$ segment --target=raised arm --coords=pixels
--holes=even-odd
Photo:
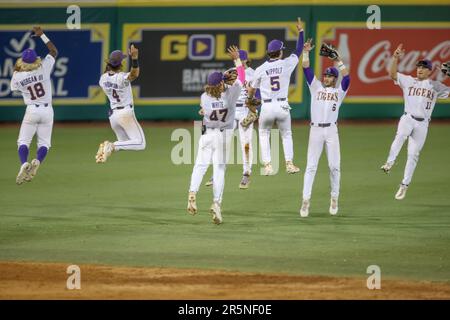
[[[128,76],[128,80],[131,81],[135,80],[139,75],[140,71],[138,63],[138,49],[132,44],[129,50],[129,55],[131,56],[132,62],[132,63],[129,75]]]
[[[302,24],[300,16],[297,21],[297,29],[299,33],[295,51],[293,53],[298,56],[299,58],[304,46],[304,31],[302,27]]]
[[[238,78],[244,87],[245,83],[245,68],[242,62],[239,57],[239,48],[236,46],[230,46],[228,49],[228,53],[231,58],[233,59],[236,69],[238,76]]]
[[[49,39],[44,33],[41,27],[39,26],[34,26],[33,29],[34,37],[40,37],[41,39],[47,47],[49,51],[49,54],[55,58],[57,57],[58,53],[58,51],[55,45]]]
[[[405,50],[403,48],[403,44],[399,44],[392,57],[392,59],[389,70],[389,75],[391,78],[391,79],[396,81],[397,79],[397,70],[398,60],[400,56],[404,54]]]
[[[314,47],[315,46],[311,44],[313,40],[311,38],[306,41],[306,42],[303,47],[303,58],[302,65],[305,76],[306,79],[309,85],[311,84],[314,78],[314,74],[311,68],[310,67],[309,53]]]

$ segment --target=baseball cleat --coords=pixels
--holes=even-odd
[[[105,141],[103,144],[103,146],[101,158],[101,162],[104,163],[105,163],[109,156],[111,156],[111,155],[114,150],[114,144],[108,141]]]
[[[270,162],[269,162],[264,165],[264,175],[266,176],[273,175],[273,170],[272,166]]]
[[[239,186],[240,189],[248,189],[250,182],[250,175],[249,173],[245,173],[242,178]]]
[[[30,168],[28,170],[28,175],[30,180],[28,180],[26,181],[31,181],[35,176],[40,165],[40,161],[37,159],[33,159],[31,163]]]
[[[395,196],[395,199],[399,200],[403,200],[405,198],[408,187],[407,185],[401,184]]]
[[[310,203],[309,199],[303,199],[302,205],[300,211],[300,216],[303,217],[308,217],[309,213],[309,209]]]
[[[294,174],[299,172],[301,170],[298,167],[294,165],[292,161],[286,161],[286,172],[289,174]]]
[[[387,162],[380,168],[383,172],[384,170],[384,173],[388,174],[389,173],[391,169],[394,164],[394,162]]]
[[[208,187],[213,185],[213,178],[211,178],[205,183],[205,187],[206,185]]]
[[[96,161],[96,163],[101,163],[103,162],[102,157],[103,153],[104,143],[101,143],[99,146],[97,153],[95,157]]]
[[[16,183],[19,185],[26,181],[30,181],[31,180],[29,176],[28,172],[31,166],[29,162],[26,162],[21,165],[21,166],[18,174],[16,178]]]
[[[210,209],[210,212],[212,216],[213,222],[213,223],[217,224],[221,224],[222,222],[222,218],[220,205],[219,203],[215,201],[212,205]]]
[[[197,212],[196,197],[196,193],[194,192],[189,192],[188,201],[187,211],[192,215],[195,215]]]
[[[333,198],[330,199],[330,204],[329,213],[332,215],[336,215],[338,212],[338,200],[339,199],[331,197]]]

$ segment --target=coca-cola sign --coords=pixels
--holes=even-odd
[[[402,98],[400,89],[394,85],[387,72],[391,61],[391,57],[398,44],[402,43],[406,51],[405,55],[399,59],[398,71],[416,77],[416,64],[418,60],[427,59],[432,60],[434,68],[431,78],[435,80],[443,81],[446,85],[450,85],[450,80],[441,73],[439,68],[442,63],[450,60],[450,23],[382,23],[382,29],[376,30],[368,30],[365,23],[342,22],[336,23],[327,23],[319,22],[318,26],[317,47],[323,42],[330,43],[338,48],[344,62],[350,69],[351,87],[346,99],[347,102],[400,102]],[[316,60],[316,73],[321,73],[328,67],[332,65],[332,60],[319,56],[317,51]]]

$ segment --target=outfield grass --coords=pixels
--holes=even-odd
[[[53,138],[53,147],[33,182],[20,186],[15,185],[15,177],[19,168],[15,144],[19,127],[0,127],[0,192],[1,202],[0,225],[0,260],[14,260],[109,264],[114,265],[187,267],[300,274],[366,276],[366,268],[372,264],[379,265],[385,278],[450,281],[450,170],[450,125],[432,124],[413,182],[404,201],[394,201],[394,194],[402,177],[405,158],[404,149],[391,175],[383,175],[379,169],[386,156],[395,132],[395,124],[340,127],[342,159],[342,184],[339,216],[333,218],[328,214],[329,196],[329,181],[325,153],[321,160],[313,191],[312,205],[309,219],[300,219],[298,214],[306,155],[308,128],[300,125],[294,128],[295,159],[302,170],[302,175],[288,175],[282,172],[272,177],[254,176],[249,190],[238,190],[241,166],[232,164],[227,170],[223,209],[224,223],[219,226],[212,224],[207,210],[212,198],[211,189],[202,187],[198,196],[199,214],[193,217],[186,213],[187,193],[192,165],[172,165],[169,152],[176,143],[169,140],[173,128],[156,127],[148,123],[145,127],[148,148],[142,152],[119,152],[104,165],[95,164],[94,157],[100,139],[113,138],[112,130],[106,126],[92,127],[55,127]]]

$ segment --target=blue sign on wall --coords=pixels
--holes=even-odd
[[[59,53],[52,73],[53,99],[55,105],[79,104],[105,104],[105,96],[98,85],[98,81],[104,68],[104,61],[107,57],[109,48],[109,24],[90,24],[82,26],[81,30],[68,30],[65,25],[46,25],[44,31],[57,48]],[[35,49],[38,55],[43,58],[48,54],[48,50],[40,38],[31,38],[30,26],[24,25],[0,25],[0,105],[22,105],[23,103],[20,93],[10,91],[10,81],[16,60],[21,56],[21,52],[28,48]]]

